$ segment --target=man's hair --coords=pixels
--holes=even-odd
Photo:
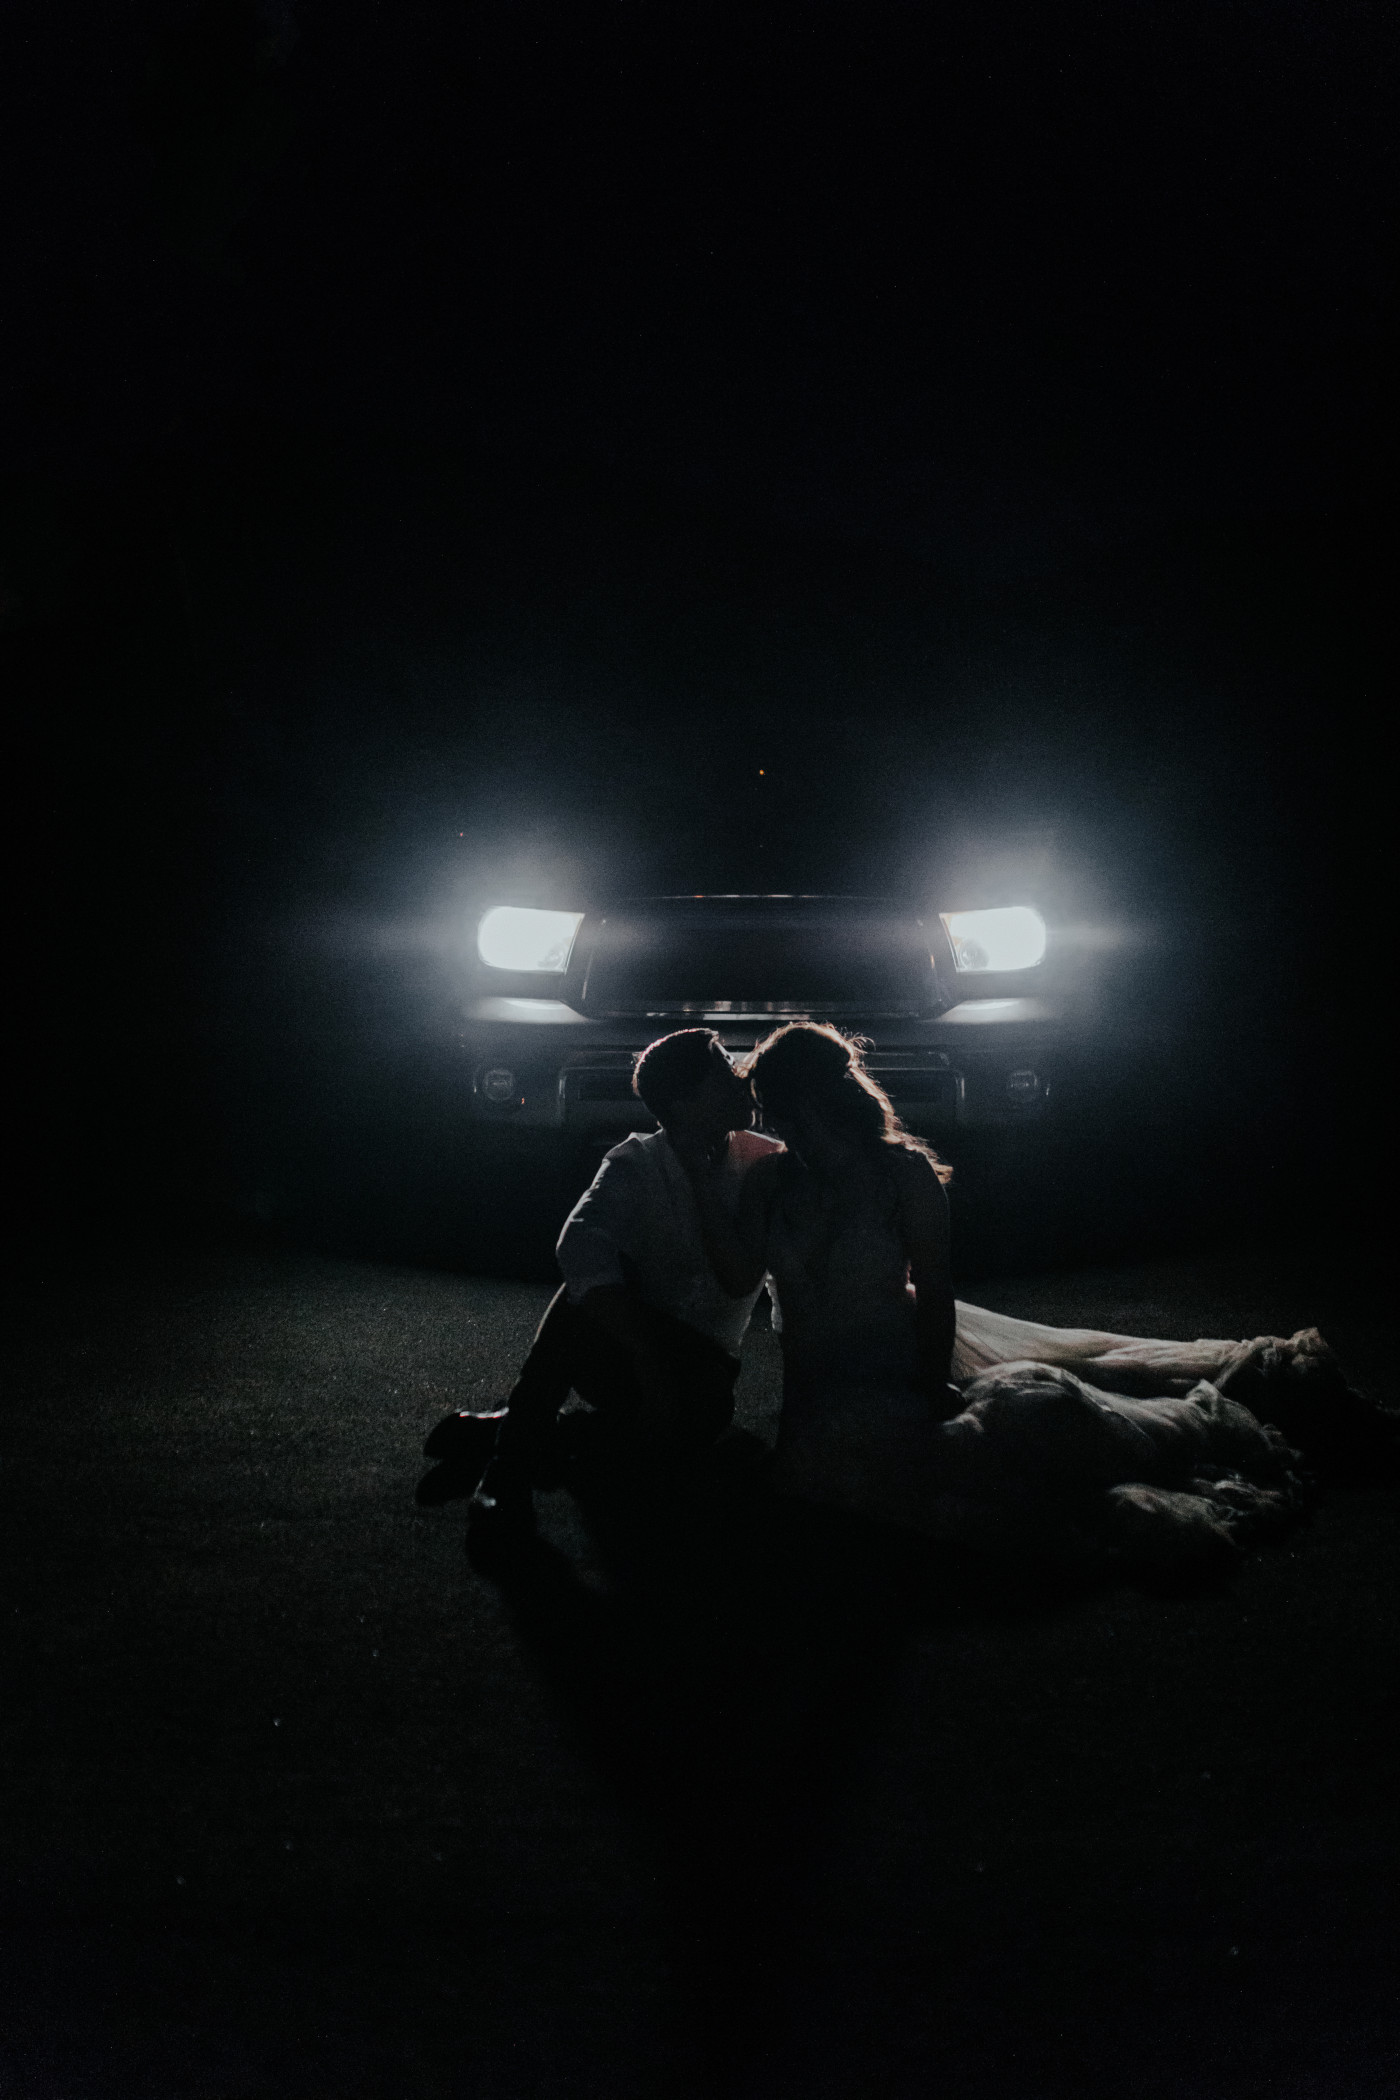
[[[674,1103],[699,1088],[725,1057],[719,1036],[712,1028],[691,1028],[674,1032],[652,1043],[636,1057],[631,1081],[635,1094],[658,1120],[663,1120]]]

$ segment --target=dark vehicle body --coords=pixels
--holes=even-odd
[[[1056,998],[1054,948],[1034,967],[1003,971],[961,968],[944,919],[884,900],[810,895],[703,895],[626,901],[583,913],[564,968],[549,972],[503,970],[476,959],[471,967],[459,1041],[475,1119],[503,1130],[552,1131],[606,1145],[652,1121],[630,1090],[635,1053],[671,1029],[712,1026],[733,1053],[744,1053],[785,1020],[824,1020],[869,1042],[868,1064],[909,1128],[934,1140],[960,1128],[991,1128],[1038,1122],[1051,1112],[1068,1040],[1064,1010]]]

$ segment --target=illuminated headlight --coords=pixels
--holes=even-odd
[[[562,973],[567,970],[573,945],[584,914],[569,912],[500,905],[487,911],[478,925],[477,942],[479,958],[490,967],[517,972]]]
[[[960,972],[1004,972],[1029,968],[1041,963],[1046,951],[1047,939],[1046,926],[1039,912],[1026,905],[940,914],[953,950],[956,969]]]

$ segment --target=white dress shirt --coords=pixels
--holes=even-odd
[[[593,1181],[567,1218],[556,1247],[571,1302],[577,1303],[593,1288],[632,1282],[646,1302],[676,1317],[737,1357],[761,1284],[742,1298],[725,1293],[705,1252],[698,1210],[689,1178],[663,1131],[629,1137],[606,1154]],[[720,1186],[730,1207],[736,1209],[743,1176],[758,1159],[780,1148],[776,1141],[749,1130],[730,1134]]]

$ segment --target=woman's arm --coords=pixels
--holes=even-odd
[[[930,1160],[918,1152],[891,1149],[891,1159],[898,1195],[901,1238],[908,1255],[917,1308],[917,1343],[921,1383],[941,1409],[946,1393],[955,1335],[956,1317],[950,1270],[950,1220],[947,1196]]]
[[[699,1153],[677,1148],[696,1198],[706,1252],[725,1292],[739,1298],[756,1289],[764,1274],[768,1205],[773,1173],[779,1155],[758,1161],[742,1175],[737,1212],[731,1211],[723,1192],[723,1167],[713,1165]]]

